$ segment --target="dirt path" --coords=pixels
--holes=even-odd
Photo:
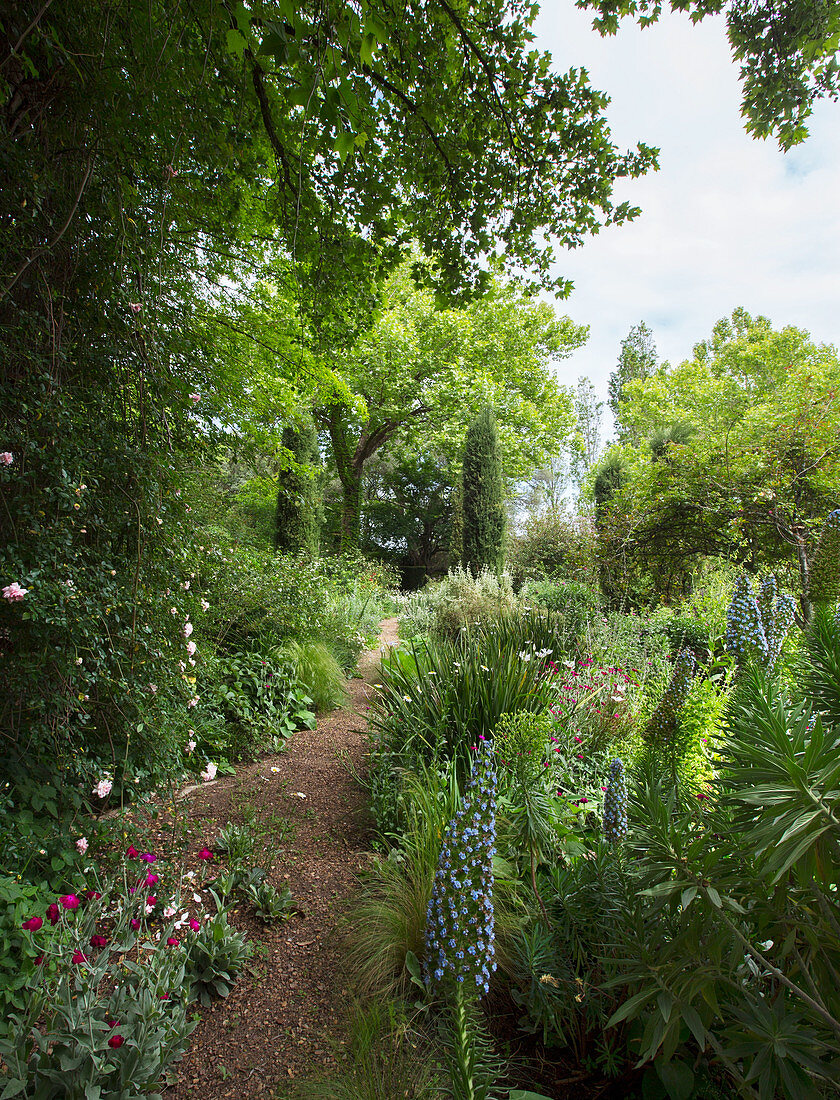
[[[379,662],[380,649],[364,654],[358,667],[363,679],[351,680],[349,706],[321,718],[316,729],[295,734],[287,753],[263,759],[213,786],[192,793],[191,819],[205,822],[208,835],[229,821],[242,821],[245,812],[276,827],[281,850],[268,878],[278,886],[288,883],[302,912],[284,924],[265,927],[242,908],[232,919],[255,940],[256,950],[246,972],[241,974],[228,999],[203,1012],[186,1057],[176,1068],[177,1082],[165,1090],[166,1100],[187,1100],[235,1097],[241,1100],[278,1095],[297,1077],[336,1066],[336,1055],[346,1034],[348,995],[340,920],[346,914],[359,870],[369,861],[369,822],[365,792],[354,776],[364,771],[366,715]],[[383,621],[380,648],[397,643],[397,619]]]

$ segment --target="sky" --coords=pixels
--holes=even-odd
[[[652,330],[660,359],[675,363],[690,357],[693,345],[710,334],[714,323],[738,306],[770,318],[777,328],[791,323],[810,332],[815,343],[840,343],[840,103],[818,104],[809,123],[811,137],[785,155],[773,140],[758,141],[746,135],[740,115],[741,94],[736,65],[731,60],[723,22],[719,17],[693,27],[685,15],[665,15],[659,24],[643,30],[626,21],[615,37],[603,39],[591,29],[592,13],[577,10],[570,0],[545,0],[535,28],[538,47],[552,53],[556,70],[585,66],[593,86],[611,95],[607,113],[615,143],[623,150],[641,141],[660,148],[660,170],[636,181],[619,181],[614,196],[643,208],[635,222],[604,229],[579,248],[559,255],[557,272],[576,283],[570,298],[556,302],[557,310],[590,327],[589,343],[560,365],[559,376],[565,384],[587,375],[603,400],[623,340],[632,325],[645,321]]]

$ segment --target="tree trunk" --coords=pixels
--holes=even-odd
[[[354,471],[351,473],[347,472],[341,479],[343,495],[340,535],[340,549],[342,553],[352,552],[359,549],[362,485],[362,476]]]

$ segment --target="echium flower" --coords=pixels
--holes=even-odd
[[[696,668],[696,660],[690,649],[682,649],[676,658],[673,673],[659,704],[649,719],[644,735],[648,740],[661,743],[667,741],[676,733],[679,713],[687,698]]]
[[[728,652],[734,655],[739,664],[749,659],[756,660],[763,664],[767,661],[768,646],[757,599],[753,591],[751,583],[745,574],[741,574],[736,581],[732,600],[727,613],[726,647]]]
[[[819,540],[811,568],[809,584],[809,599],[818,603],[833,602],[840,598],[840,508],[829,513]]]
[[[608,782],[604,803],[603,818],[602,824],[604,836],[610,844],[614,845],[620,842],[626,834],[628,829],[627,802],[627,793],[625,772],[621,760],[615,759],[610,766]]]
[[[492,860],[495,853],[495,775],[489,743],[482,738],[475,753],[472,773],[460,807],[445,830],[427,914],[425,937],[425,968],[427,986],[438,988],[451,982],[457,983],[464,992],[480,995],[488,991],[490,974],[496,968],[494,926]]]
[[[773,613],[773,626],[772,633],[767,632],[768,650],[767,668],[772,672],[780,655],[782,645],[795,618],[796,603],[793,597],[787,594],[782,594],[776,600]]]

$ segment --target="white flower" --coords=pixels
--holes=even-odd
[[[547,648],[537,651],[536,656],[539,659],[543,659],[551,655],[553,651]]]
[[[214,763],[208,763],[205,770],[201,774],[201,778],[206,781],[210,781],[213,780],[217,772],[217,765]]]
[[[532,652],[528,650],[521,650],[518,655],[520,660],[524,662],[529,662],[532,656]]]
[[[158,689],[156,684],[152,683],[151,682],[148,686],[149,690],[152,694],[156,694]]]
[[[196,706],[199,700],[197,696],[193,696],[187,703],[188,708],[192,708]]]
[[[169,919],[176,915],[177,911],[176,907],[170,906],[166,906],[163,911],[163,915],[165,919]]]
[[[196,644],[192,641],[188,641],[186,647],[188,653],[191,657],[195,654],[196,650]]]
[[[10,452],[2,452],[0,455],[0,464],[5,465],[9,465],[13,464],[14,460],[14,455]]]
[[[190,582],[191,581],[187,580],[183,582],[183,586],[184,590],[188,590],[190,586]]]
[[[202,610],[206,612],[209,609],[210,603],[204,599],[201,599],[200,603]]]
[[[189,739],[186,745],[186,753],[191,755],[197,746],[197,742],[193,739]]]
[[[189,638],[193,631],[193,625],[188,619],[184,625],[182,631],[184,638]]]
[[[84,855],[87,850],[89,845],[86,837],[79,837],[75,843],[76,848],[80,854]]]
[[[176,616],[178,612],[176,608],[171,606],[170,610],[170,614],[174,616]]]
[[[103,799],[108,796],[112,789],[112,781],[107,778],[102,778],[91,791],[98,797]]]
[[[567,669],[571,670],[575,670],[575,661],[563,660],[563,664]]]

